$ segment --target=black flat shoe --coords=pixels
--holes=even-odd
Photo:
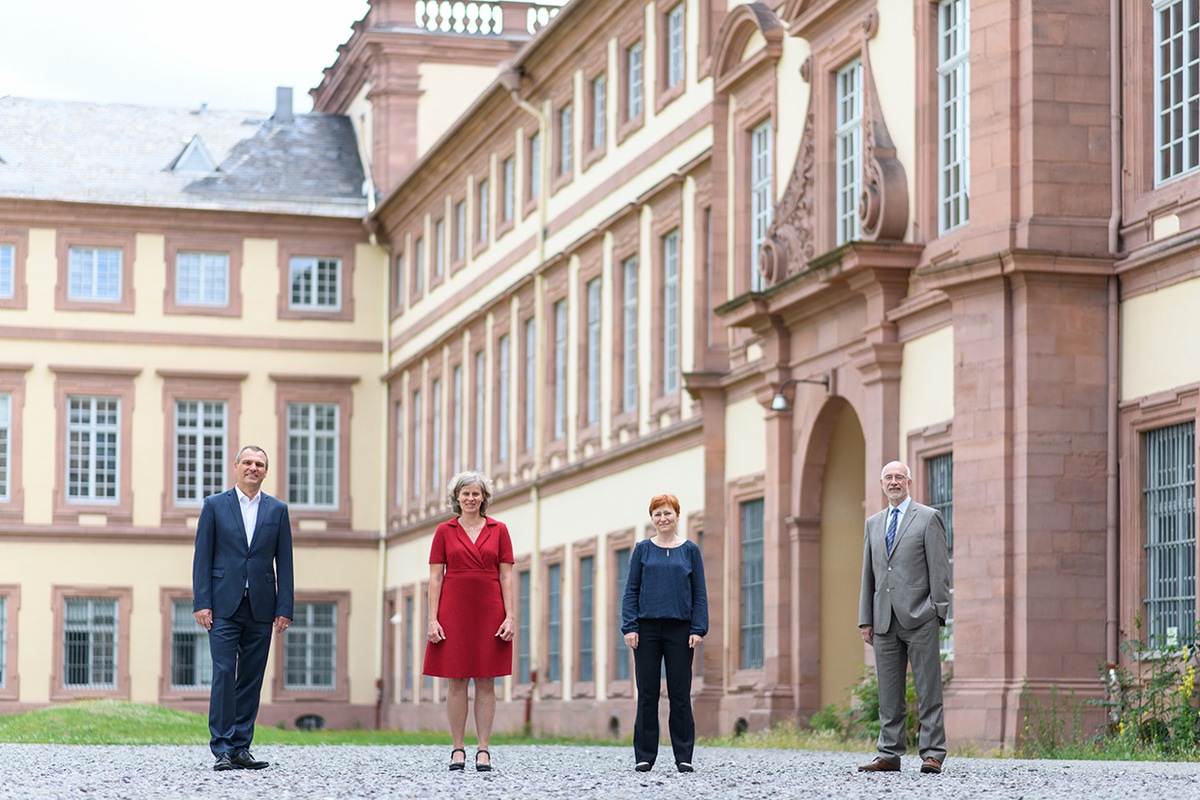
[[[490,763],[490,752],[485,749],[481,750],[477,750],[475,764],[475,768],[477,772],[488,772],[492,771],[492,767]],[[488,763],[484,764],[479,761],[479,754],[484,754],[488,756]]]
[[[677,764],[677,768],[680,773],[693,773],[695,768],[689,763],[685,762],[681,762]]]
[[[653,765],[649,762],[638,762],[635,767],[635,770],[639,772],[649,772],[652,768]]]
[[[449,765],[449,771],[463,771],[465,768],[465,750],[461,748],[456,748],[452,750],[451,757],[451,761]],[[454,761],[453,759],[454,753],[462,753],[464,757],[464,761]]]

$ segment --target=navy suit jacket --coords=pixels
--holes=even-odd
[[[287,504],[260,491],[261,499],[254,534],[248,547],[237,491],[231,487],[228,491],[205,498],[197,529],[193,568],[194,611],[211,608],[214,618],[232,617],[241,602],[244,589],[248,589],[251,614],[257,622],[271,622],[276,617],[294,618],[294,591],[292,537]]]

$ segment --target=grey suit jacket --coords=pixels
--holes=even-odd
[[[890,558],[885,543],[888,507],[867,519],[864,530],[864,549],[858,626],[871,625],[877,633],[888,634],[893,616],[903,628],[912,629],[936,617],[943,625],[949,613],[950,568],[944,523],[939,511],[913,501],[901,520]]]

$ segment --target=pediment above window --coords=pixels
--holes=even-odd
[[[713,49],[713,73],[717,91],[724,91],[741,77],[766,62],[773,64],[780,58],[785,31],[781,20],[764,4],[756,2],[738,6],[725,17]],[[765,42],[764,46],[747,57],[746,48],[756,34],[760,34]]]

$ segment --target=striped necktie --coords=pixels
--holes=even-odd
[[[896,535],[899,515],[899,508],[892,508],[890,514],[890,518],[886,533],[886,546],[889,557],[892,551]]]

